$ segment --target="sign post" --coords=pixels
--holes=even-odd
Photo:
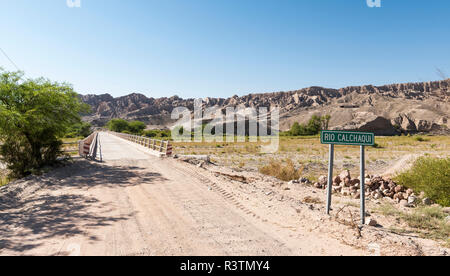
[[[360,194],[361,204],[361,224],[364,225],[365,223],[365,146],[361,146],[361,155],[360,174],[360,188],[361,196]]]
[[[348,145],[361,146],[360,182],[361,202],[361,223],[365,225],[365,146],[373,146],[375,143],[375,135],[372,133],[357,132],[341,131],[321,131],[321,143],[330,145],[329,167],[328,178],[327,205],[327,214],[330,214],[331,209],[332,197],[333,172],[334,158],[334,145]]]
[[[330,144],[329,160],[328,183],[332,183],[333,181],[333,176],[334,156],[334,144]],[[329,215],[331,210],[332,192],[332,185],[328,185],[327,198],[327,215]]]

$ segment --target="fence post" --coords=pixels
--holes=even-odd
[[[173,148],[170,142],[171,141],[168,141],[166,151],[166,156],[168,157],[172,156],[173,150]]]

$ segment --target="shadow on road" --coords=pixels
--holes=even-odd
[[[101,187],[106,188],[105,193],[110,189],[114,189],[137,185],[151,185],[156,181],[166,180],[159,174],[150,172],[143,167],[112,166],[81,160],[70,166],[58,169],[42,177],[34,177],[18,184],[13,183],[8,187],[9,193],[5,193],[0,190],[0,254],[6,252],[26,255],[28,251],[42,246],[52,238],[66,238],[81,235],[95,241],[99,237],[89,234],[90,230],[111,225],[118,222],[130,219],[134,214],[114,216],[112,211],[114,202],[101,202],[90,193],[90,189]],[[27,196],[22,194],[27,194],[27,190],[33,190]],[[16,192],[14,185],[20,186]]]

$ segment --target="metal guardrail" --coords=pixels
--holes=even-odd
[[[173,154],[173,146],[171,142],[169,141],[152,139],[147,137],[140,136],[114,132],[109,131],[108,133],[109,133],[123,139],[143,146],[159,153],[168,157],[172,156]]]

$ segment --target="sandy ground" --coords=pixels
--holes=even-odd
[[[360,238],[354,229],[324,214],[323,204],[310,204],[305,196],[325,197],[310,188],[301,186],[289,187],[284,183],[253,173],[243,173],[244,181],[233,180],[223,174],[236,174],[229,169],[208,165],[202,168],[174,159],[160,159],[145,152],[141,147],[102,132],[100,137],[104,162],[98,163],[76,159],[72,165],[58,169],[42,177],[31,177],[0,188],[0,255],[431,255],[448,254],[434,242],[413,237],[395,235],[373,227],[364,227]]]

